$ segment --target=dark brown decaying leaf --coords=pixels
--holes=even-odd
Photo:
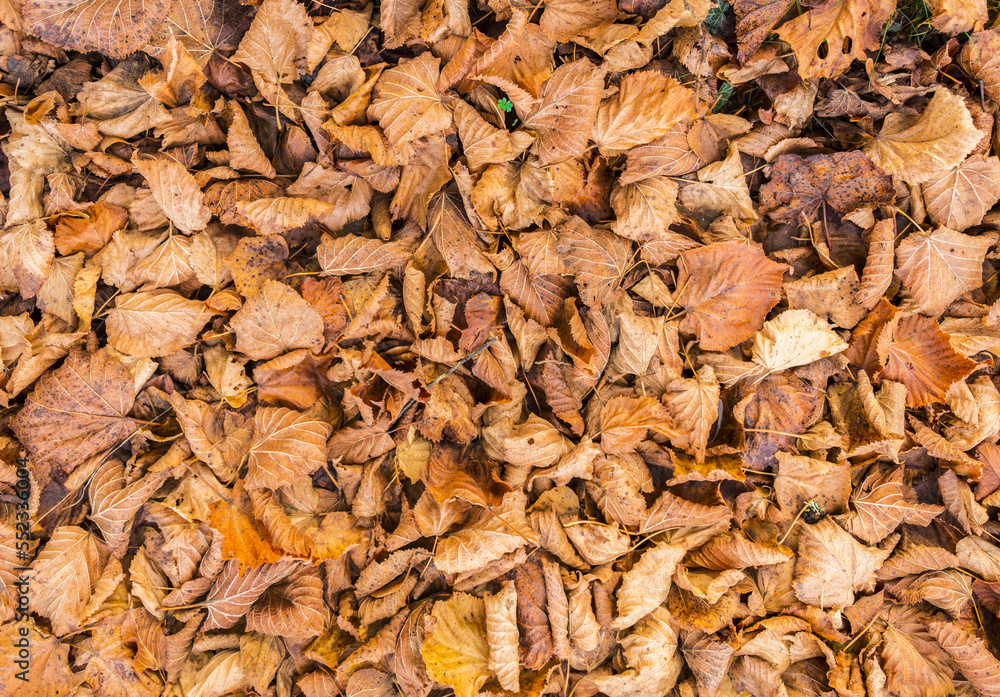
[[[891,178],[880,170],[863,154],[854,152],[817,155],[805,158],[795,155],[782,155],[776,162],[771,174],[771,181],[761,188],[761,209],[776,221],[788,223],[798,222],[803,218],[813,220],[823,206],[840,215],[851,213],[862,207],[871,207],[891,201],[893,197]]]
[[[527,670],[538,670],[552,657],[552,641],[547,611],[546,588],[541,565],[537,558],[533,561],[519,566],[513,572],[514,587],[517,593],[517,620],[521,650],[521,659]]]

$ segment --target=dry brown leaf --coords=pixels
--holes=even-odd
[[[679,434],[671,436],[671,441],[675,446],[692,452],[698,462],[704,462],[706,447],[719,418],[719,409],[720,387],[714,371],[711,365],[705,365],[699,369],[693,378],[678,378],[668,384],[662,399],[671,417],[673,425]]]
[[[926,109],[917,117],[894,113],[887,116],[879,133],[863,146],[864,152],[887,173],[898,176],[908,183],[915,184],[937,180],[942,173],[960,165],[980,140],[982,134],[975,127],[968,109],[961,98],[941,87],[936,90]]]
[[[51,270],[55,251],[53,234],[41,219],[30,223],[24,223],[8,228],[0,237],[0,261],[4,268],[0,277],[0,284],[7,290],[19,291],[23,297],[30,298],[38,294]]]
[[[232,111],[232,123],[227,133],[227,144],[230,151],[230,166],[237,169],[245,169],[256,173],[268,178],[274,178],[277,174],[276,170],[264,153],[252,130],[248,119],[240,106],[236,102],[230,104]]]
[[[789,310],[766,322],[755,338],[752,350],[753,360],[771,372],[777,372],[801,365],[806,365],[846,350],[848,345],[826,322],[808,310]]]
[[[604,70],[596,67],[586,58],[560,66],[546,82],[537,109],[524,121],[524,128],[536,132],[538,137],[531,149],[538,155],[541,165],[550,164],[578,156],[584,151],[591,132],[592,124],[597,115],[603,90]]]
[[[879,45],[884,24],[894,10],[890,4],[876,0],[828,0],[809,11],[787,22],[778,29],[778,35],[792,46],[798,58],[800,74],[806,78],[834,78],[845,72],[853,59],[865,60],[867,51],[876,49]]]
[[[867,259],[861,281],[861,286],[856,297],[857,301],[868,310],[872,310],[891,285],[893,275],[896,231],[894,220],[883,220],[876,223],[871,232]]]
[[[211,318],[211,314],[202,301],[187,299],[173,291],[160,289],[155,291],[124,294],[115,299],[115,306],[108,314],[106,325],[108,334],[108,342],[116,349],[125,354],[136,357],[159,357],[174,353],[197,342],[200,331]]]
[[[759,217],[751,200],[739,151],[734,147],[725,160],[711,164],[697,172],[699,182],[686,185],[681,192],[681,200],[685,207],[713,216],[723,214],[743,219],[755,219]]]
[[[251,609],[247,616],[247,629],[274,637],[282,637],[306,639],[321,635],[330,622],[330,611],[324,599],[324,587],[323,582],[317,571],[304,571],[280,586],[276,586],[266,591],[260,602]],[[269,673],[263,682],[270,683],[271,677]]]
[[[936,29],[946,34],[957,34],[982,28],[988,21],[987,7],[982,2],[958,3],[951,0],[935,0],[928,5],[934,13],[930,23]]]
[[[903,240],[896,251],[897,267],[896,273],[916,303],[918,308],[927,315],[940,316],[954,300],[982,285],[982,263],[987,251],[995,242],[995,238],[988,236],[974,237],[943,227],[931,232],[914,231]]]
[[[622,556],[629,550],[629,536],[617,528],[604,524],[581,522],[581,524],[567,525],[565,529],[567,535],[582,557],[590,564],[597,565],[608,563]]]
[[[954,382],[964,379],[974,368],[975,364],[957,353],[953,348],[935,320],[917,315],[911,315],[894,322],[891,333],[887,332],[879,342],[878,352],[885,365],[882,377],[902,383],[907,387],[906,406],[916,407],[943,400],[948,390]]]
[[[292,0],[264,0],[255,16],[252,24],[240,42],[239,47],[232,59],[245,65],[250,69],[258,88],[273,104],[278,102],[267,97],[267,87],[281,91],[281,84],[289,83],[298,77],[305,67],[306,49],[312,30],[312,23],[301,4]]]
[[[962,64],[977,81],[982,81],[985,93],[994,99],[1000,94],[1000,74],[997,63],[996,50],[1000,36],[994,31],[980,31],[972,35],[969,41],[961,48],[960,59]]]
[[[390,144],[397,147],[413,140],[445,130],[452,123],[452,114],[444,104],[436,88],[439,72],[439,60],[428,51],[416,58],[400,60],[399,67],[385,71],[376,84],[371,105],[368,110],[369,116],[380,123]]]
[[[767,312],[778,302],[781,279],[787,267],[770,261],[756,248],[733,242],[725,242],[683,252],[680,254],[677,303],[688,311],[682,322],[682,329],[695,332],[705,350],[725,350],[751,337],[763,325]]]
[[[843,464],[832,463],[808,457],[780,452],[775,455],[779,464],[777,476],[773,482],[777,501],[786,518],[790,520],[794,518],[808,501],[816,501],[827,513],[835,513],[846,510],[851,490],[850,469]]]
[[[42,460],[49,460],[68,472],[92,454],[116,446],[121,441],[130,437],[135,427],[135,422],[127,416],[134,402],[134,386],[132,377],[123,363],[103,350],[89,354],[74,350],[61,367],[44,376],[28,396],[24,407],[13,421],[13,431],[33,456]]]
[[[258,567],[262,564],[278,561],[282,555],[273,547],[265,530],[260,522],[232,502],[216,501],[209,505],[208,524],[222,535],[222,558],[236,561],[241,572],[246,569]]]
[[[146,180],[152,192],[152,196],[170,221],[180,231],[189,234],[204,229],[211,218],[211,213],[205,204],[203,194],[194,178],[182,163],[166,157],[136,155],[132,161],[136,169]]]
[[[170,470],[163,470],[158,473],[151,473],[140,479],[127,484],[121,462],[110,458],[96,470],[90,483],[89,498],[91,509],[90,517],[101,531],[111,553],[118,558],[123,557],[126,551],[134,517],[139,510],[160,486]]]
[[[988,697],[1000,696],[1000,663],[983,640],[951,623],[941,622],[931,622],[929,626],[930,632],[952,658],[977,692]]]
[[[254,415],[254,437],[249,450],[249,469],[246,480],[248,486],[277,489],[282,486],[293,484],[303,476],[311,474],[326,463],[326,443],[332,432],[330,424],[309,415],[291,409],[260,407]]]
[[[928,526],[933,518],[944,511],[944,507],[918,503],[915,492],[903,483],[903,469],[897,468],[879,476],[877,472],[870,475],[860,484],[860,493],[856,493],[851,497],[852,511],[839,519],[847,530],[869,544],[879,543],[901,524],[906,523],[917,526]]]
[[[888,610],[885,616],[886,626],[882,633],[883,643],[881,651],[888,680],[887,687],[902,697],[916,697],[920,695],[932,695],[936,697],[943,697],[953,690],[953,671],[948,666],[947,655],[934,641],[917,607],[897,606]]]
[[[673,235],[666,229],[679,218],[675,206],[677,195],[677,185],[666,177],[652,177],[622,186],[616,187],[612,192],[610,201],[617,218],[612,227],[615,234],[640,242],[671,240]]]
[[[799,548],[793,587],[799,600],[822,608],[843,607],[854,602],[856,592],[872,589],[875,573],[891,551],[867,547],[859,543],[830,518],[825,518],[816,524],[804,526],[799,536]]]
[[[261,564],[243,572],[242,562],[234,559],[226,562],[221,571],[214,579],[205,601],[208,614],[202,629],[206,631],[218,628],[228,628],[237,623],[268,588],[284,579],[292,571],[293,565],[287,561]],[[256,540],[257,544],[261,544],[262,540]]]
[[[387,243],[353,235],[345,235],[336,238],[324,236],[317,250],[317,258],[323,270],[323,275],[342,276],[386,271],[390,269],[402,267],[410,257],[410,250],[397,243]]]
[[[76,630],[83,620],[84,613],[98,583],[107,558],[107,552],[103,551],[98,540],[93,534],[74,526],[64,526],[53,531],[47,542],[30,565],[34,588],[29,600],[31,611],[49,619],[56,635],[61,635]]]
[[[476,570],[527,544],[532,544],[537,537],[525,518],[524,497],[516,492],[505,496],[500,508],[496,512],[483,510],[480,516],[460,530],[441,539],[434,560],[437,568],[448,573],[459,573]]]
[[[601,428],[601,447],[607,453],[629,453],[644,439],[649,431],[668,437],[676,435],[669,411],[651,397],[615,397],[607,402],[603,407],[600,414]]]
[[[29,32],[54,45],[80,51],[99,51],[115,58],[125,58],[133,52],[143,48],[169,11],[171,3],[164,0],[146,2],[125,8],[91,0],[66,3],[50,0],[32,0],[24,5],[24,25]]]
[[[621,585],[617,591],[618,615],[614,625],[616,629],[625,629],[633,625],[664,602],[668,596],[674,571],[688,550],[682,545],[660,542],[645,551],[632,568],[623,575]]]
[[[985,158],[981,155],[974,155],[939,178],[926,182],[923,187],[923,194],[928,214],[934,223],[960,232],[980,223],[985,215],[1000,198],[1000,158],[992,157]]]
[[[306,348],[312,349],[323,345],[323,319],[317,311],[290,287],[277,281],[268,281],[259,294],[251,297],[233,317],[231,325],[236,337],[236,349],[255,360],[268,360],[293,349]],[[288,322],[289,318],[296,319],[293,323]]]
[[[495,127],[486,121],[476,110],[463,100],[456,100],[453,104],[455,123],[471,170],[475,172],[490,164],[506,163],[520,155],[534,140],[534,136],[526,131],[516,131],[512,133]]]
[[[692,118],[695,112],[695,102],[694,93],[677,82],[656,71],[643,71],[629,74],[623,79],[615,96],[601,104],[596,117],[593,138],[604,155],[618,154],[631,148],[649,143],[671,131],[677,123]]]
[[[536,557],[518,566],[509,574],[513,577],[517,600],[517,625],[519,629],[520,660],[529,671],[542,670],[554,653],[547,608],[547,593],[542,565]],[[526,674],[525,679],[531,680]]]

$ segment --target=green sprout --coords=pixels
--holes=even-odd
[[[513,108],[513,104],[508,98],[504,97],[497,100],[497,108],[505,113],[509,113]]]

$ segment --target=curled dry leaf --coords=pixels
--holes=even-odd
[[[889,288],[893,275],[896,231],[894,222],[890,220],[877,221],[871,232],[867,259],[861,281],[861,286],[856,296],[857,302],[871,311]]]
[[[827,323],[808,310],[789,310],[764,324],[763,328],[756,335],[752,350],[753,360],[771,372],[776,372],[794,367],[811,363],[846,350],[849,346]]]
[[[489,646],[489,667],[496,675],[502,687],[507,691],[517,692],[519,688],[518,630],[516,620],[517,596],[513,582],[508,581],[503,584],[501,591],[494,595],[489,595],[484,598],[486,607],[486,633]]]
[[[211,218],[211,212],[205,204],[203,194],[194,178],[183,164],[170,158],[153,156],[137,156],[133,160],[133,164],[138,172],[145,178],[152,192],[153,197],[171,223],[180,231],[189,234],[204,229]]]
[[[246,115],[238,104],[232,104],[233,117],[232,124],[227,134],[227,142],[230,152],[230,166],[237,169],[247,169],[268,178],[274,178],[277,174],[272,163],[268,160],[254,134]]]
[[[681,545],[661,542],[646,550],[632,568],[623,575],[622,582],[617,594],[618,602],[618,616],[615,621],[615,628],[622,629],[630,627],[665,601],[669,593],[672,578],[677,566],[688,550]]]

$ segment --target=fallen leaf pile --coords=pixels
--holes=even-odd
[[[0,0],[0,697],[501,697],[897,697],[1000,696],[1000,245],[1000,34],[997,3],[983,0],[380,0],[144,0]]]

